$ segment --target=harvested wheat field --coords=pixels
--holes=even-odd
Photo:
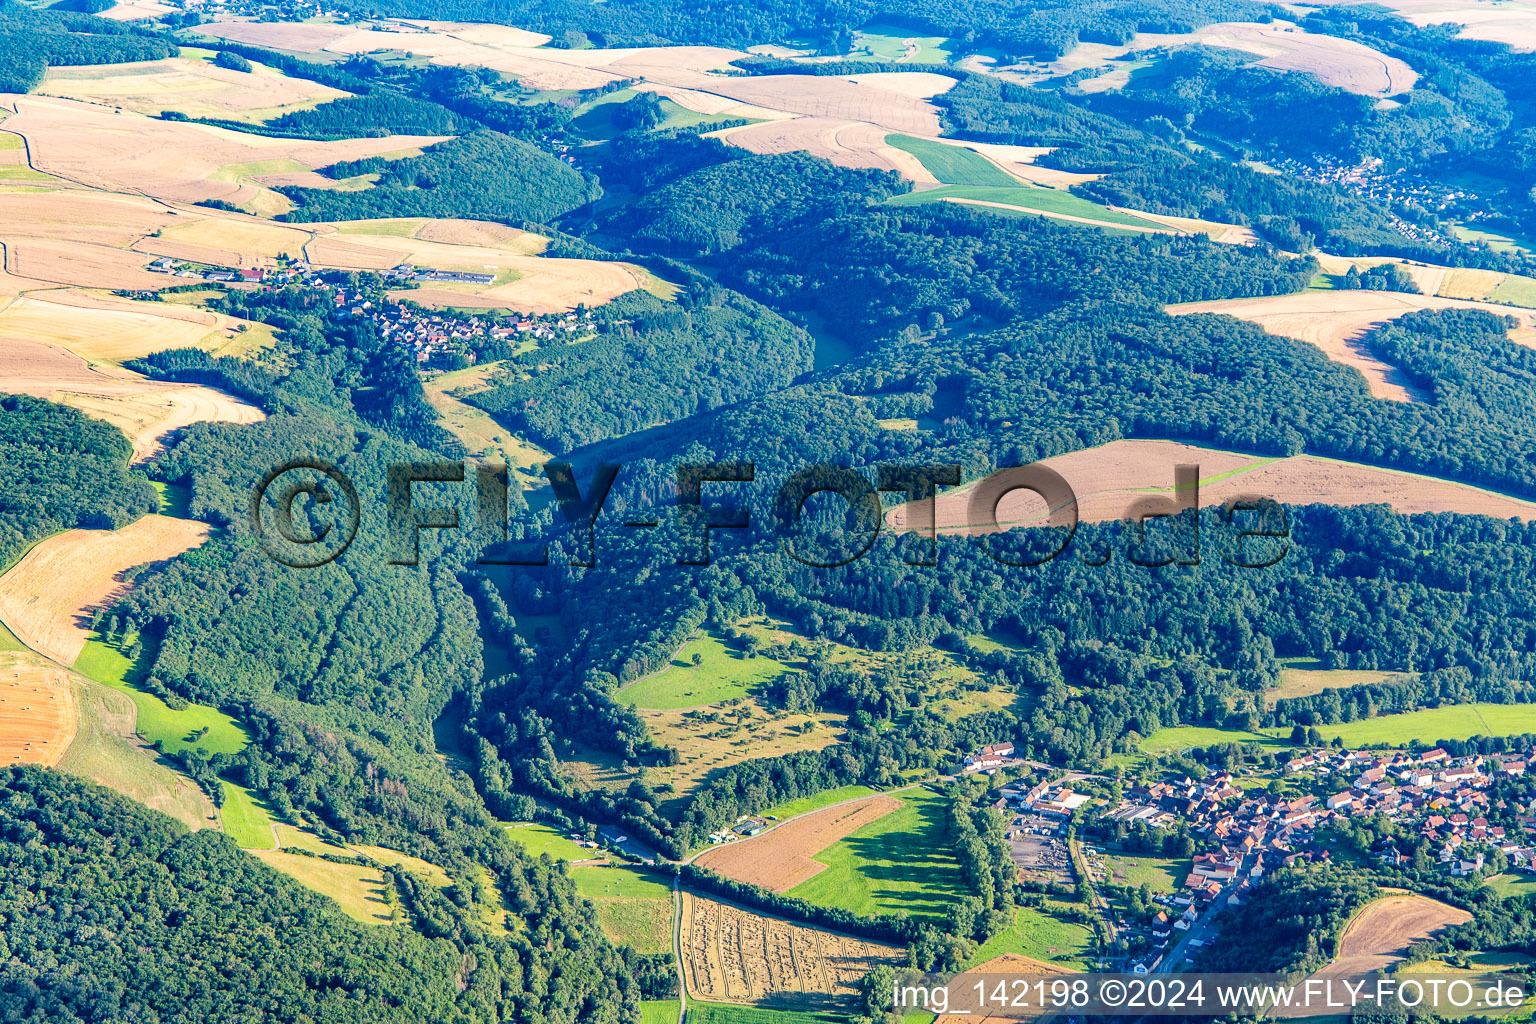
[[[554,262],[529,258],[547,247],[547,238],[528,232],[520,232],[501,241],[482,244],[452,242],[386,233],[369,233],[367,222],[345,224],[340,232],[318,234],[306,249],[312,263],[318,266],[334,266],[340,269],[351,269],[353,264],[375,264],[386,260],[385,268],[407,263],[439,269],[477,272],[505,269],[526,269],[537,263]],[[473,222],[453,221],[442,233],[467,235]],[[430,223],[417,230],[426,231]]]
[[[295,52],[320,52],[329,43],[353,33],[356,29],[338,24],[299,22],[271,22],[221,21],[197,26],[197,32],[201,35],[270,48]]]
[[[700,866],[734,879],[781,892],[800,884],[825,869],[826,865],[813,859],[814,855],[856,831],[899,809],[903,805],[899,799],[882,794],[815,812],[786,822],[755,838],[736,841],[706,852],[695,862]]]
[[[130,0],[130,2],[120,2],[98,15],[109,20],[124,21],[133,21],[157,18],[165,14],[177,12],[177,9],[151,0]]]
[[[184,215],[160,232],[158,240],[201,246],[237,252],[245,257],[275,258],[279,257],[302,258],[305,246],[314,235],[310,229],[278,224],[238,214],[220,213],[211,215]]]
[[[466,246],[510,247],[519,252],[536,254],[548,246],[548,239],[534,233],[494,222],[459,219],[426,220],[414,233],[413,238],[424,241]]]
[[[0,766],[15,764],[37,764],[52,768],[64,754],[77,731],[78,715],[68,670],[30,652],[8,652],[0,652]]]
[[[65,290],[21,297],[0,312],[0,339],[20,338],[59,345],[93,362],[119,363],[166,349],[194,347],[212,351],[236,339],[244,322],[219,313],[188,306],[135,301]]]
[[[259,123],[292,111],[307,109],[351,94],[304,79],[292,78],[272,68],[253,63],[251,72],[235,71],[216,66],[211,61],[177,57],[156,61],[50,69],[35,93],[125,109],[152,116],[171,109],[195,118],[209,118]]]
[[[738,1003],[765,1000],[790,1000],[799,994],[852,995],[865,974],[882,963],[898,966],[904,962],[904,952],[893,946],[851,937],[763,915],[684,892],[680,926],[682,960],[689,994],[701,1000]]]
[[[1374,397],[1396,401],[1415,401],[1424,399],[1399,370],[1382,362],[1357,342],[1360,337],[1373,328],[1417,309],[1472,308],[1507,316],[1515,315],[1529,327],[1533,316],[1513,307],[1407,293],[1357,290],[1353,291],[1302,292],[1289,295],[1180,304],[1167,307],[1169,314],[1219,313],[1257,324],[1267,332],[1313,344],[1331,360],[1355,367],[1365,378]]]
[[[141,462],[160,452],[168,435],[200,421],[248,424],[259,422],[265,418],[265,413],[248,403],[211,387],[195,385],[173,385],[167,388],[130,395],[98,395],[75,392],[57,392],[53,399],[111,423],[124,431],[133,447],[133,462]]]
[[[770,155],[801,151],[827,159],[840,166],[851,168],[871,168],[894,171],[916,183],[937,184],[937,180],[913,154],[886,144],[887,130],[869,122],[812,117],[797,118],[733,127],[712,134],[733,145],[753,153]]]
[[[1351,919],[1339,941],[1334,964],[1326,972],[1330,974],[1357,974],[1380,969],[1400,959],[1400,954],[1413,944],[1430,938],[1442,930],[1471,920],[1471,913],[1414,893],[1396,892],[1368,904]]]
[[[775,75],[728,78],[682,72],[655,79],[660,82],[710,92],[750,104],[807,116],[838,121],[857,121],[877,125],[891,131],[924,136],[938,136],[941,128],[936,108],[928,100],[875,86],[863,85],[845,78],[802,75]]]
[[[395,156],[443,141],[447,137],[397,136],[324,142],[272,138],[187,122],[165,121],[69,100],[28,96],[13,99],[17,113],[6,120],[6,129],[26,138],[36,169],[100,190],[136,192],[163,199],[190,202],[214,199],[250,202],[261,190],[246,180],[256,175],[310,169],[369,156]]]
[[[0,619],[23,644],[63,665],[73,665],[88,638],[90,612],[114,599],[123,591],[122,572],[133,567],[169,559],[205,542],[211,529],[204,523],[150,514],[119,530],[70,530],[41,541],[0,578]]]
[[[148,198],[82,190],[62,190],[28,195],[0,193],[0,223],[6,236],[33,236],[61,241],[74,241],[118,248],[127,248],[136,241],[176,221],[178,213]]]
[[[1012,953],[1005,953],[953,977],[947,985],[950,996],[949,1005],[966,1005],[967,998],[974,1004],[976,986],[983,976],[1019,977],[1066,975],[1075,973],[1059,965]],[[1001,1024],[1005,1022],[1015,1022],[1028,1015],[1029,1010],[1019,1014],[996,1015],[968,1014],[939,1014],[933,1024]]]
[[[1501,43],[1518,50],[1529,51],[1536,50],[1536,7],[1528,2],[1489,2],[1485,0],[1382,0],[1382,5],[1418,26],[1437,25],[1460,25],[1459,38]]]
[[[128,250],[84,242],[33,237],[7,236],[0,240],[5,246],[8,272],[28,279],[62,285],[131,290],[156,290],[183,282],[163,274],[150,273],[143,268],[149,257]]]
[[[1400,961],[1411,945],[1431,938],[1448,928],[1471,921],[1472,915],[1464,910],[1419,895],[1398,890],[1383,890],[1387,895],[1368,904],[1349,921],[1339,941],[1334,960],[1311,976],[1318,979],[1352,978],[1383,970]],[[1276,1010],[1274,1017],[1297,1017],[1303,1012],[1298,1008]]]
[[[1364,45],[1345,39],[1307,32],[1293,23],[1277,20],[1270,23],[1224,22],[1209,25],[1191,33],[1138,33],[1124,44],[1082,43],[1050,65],[1050,74],[1067,74],[1077,70],[1104,65],[1141,51],[1198,44],[1250,53],[1259,59],[1254,64],[1276,70],[1314,73],[1323,83],[1363,95],[1390,96],[1412,89],[1418,74],[1405,62]]]
[[[519,275],[511,282],[461,292],[440,286],[390,292],[392,299],[408,299],[435,308],[506,309],[527,313],[555,313],[569,311],[580,305],[590,307],[602,304],[634,289],[651,290],[669,287],[640,266],[624,263],[563,258],[545,258],[529,256],[509,256],[503,258],[501,265]]]
[[[1121,519],[1133,502],[1149,494],[1172,494],[1175,465],[1197,464],[1200,476],[1199,505],[1207,508],[1247,494],[1268,497],[1282,503],[1342,505],[1387,504],[1400,514],[1447,512],[1536,521],[1536,504],[1456,482],[1426,476],[1305,455],[1286,458],[1259,457],[1163,440],[1123,440],[1041,461],[1064,476],[1076,496],[1080,521],[1097,522]],[[969,527],[969,501],[975,485],[948,490],[937,498],[936,522],[939,533],[979,535],[1008,529],[1046,525],[1049,512],[1043,499],[1026,489],[1007,493],[997,506],[997,527],[986,521]],[[921,508],[914,502],[894,507],[886,513],[886,524],[896,530],[914,529]]]

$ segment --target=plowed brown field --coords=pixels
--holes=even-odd
[[[783,892],[819,873],[827,866],[813,859],[814,855],[863,827],[901,808],[901,801],[888,795],[876,795],[856,802],[832,807],[788,821],[759,837],[736,841],[705,853],[695,862],[700,866],[737,880]]]

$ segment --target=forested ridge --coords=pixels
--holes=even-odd
[[[595,534],[595,565],[558,506],[512,497],[513,534],[549,540],[548,565],[486,568],[472,481],[416,484],[414,504],[456,510],[457,530],[420,530],[420,564],[409,564],[384,520],[387,468],[466,456],[427,400],[415,355],[314,287],[229,290],[215,308],[281,330],[274,348],[237,358],[173,349],[132,363],[151,377],[215,385],[263,407],[260,424],[194,424],[148,467],[155,479],[187,487],[191,515],[220,527],[208,544],[140,577],[110,612],[114,635],[136,638],[145,690],[226,710],[252,738],[238,754],[176,755],[195,780],[246,786],[282,821],[431,859],[454,880],[444,892],[392,872],[412,927],[365,931],[212,834],[186,835],[163,818],[50,772],[3,772],[0,904],[46,892],[57,913],[0,916],[13,967],[0,984],[35,1020],[287,1014],[320,1020],[637,1021],[639,999],[669,996],[670,963],[613,948],[564,870],[505,841],[503,822],[536,819],[611,824],[677,858],[745,815],[846,785],[890,787],[958,768],[960,754],[1000,739],[1059,767],[1106,768],[1167,726],[1304,727],[1459,701],[1514,703],[1536,698],[1536,525],[1446,514],[1401,516],[1384,506],[1284,508],[1285,540],[1239,542],[1233,519],[1212,508],[1137,532],[1086,523],[1049,565],[1009,566],[1061,538],[1045,530],[938,541],[929,566],[921,538],[880,536],[861,560],[829,569],[795,560],[772,527],[774,488],[804,465],[955,464],[964,478],[1125,438],[1174,439],[1263,456],[1323,455],[1536,497],[1536,353],[1508,339],[1505,318],[1468,309],[1410,313],[1358,342],[1413,381],[1424,402],[1373,399],[1362,375],[1311,347],[1221,315],[1167,316],[1166,303],[1301,292],[1319,271],[1310,247],[1505,267],[1515,258],[1410,239],[1404,224],[1438,231],[1436,215],[1212,156],[1199,139],[1285,156],[1390,154],[1407,168],[1510,146],[1515,179],[1528,162],[1512,64],[1372,13],[1317,15],[1319,29],[1384,47],[1429,73],[1399,112],[1223,52],[1170,52],[1116,97],[1030,89],[966,72],[937,100],[949,136],[1054,149],[1041,164],[1102,175],[1073,191],[1093,201],[1253,227],[1263,244],[1245,247],[1162,233],[1125,234],[957,207],[887,205],[911,187],[893,173],[842,168],[806,154],[757,156],[682,129],[646,136],[656,100],[627,101],[620,137],[566,154],[575,95],[544,103],[491,73],[355,57],[330,65],[233,45],[233,59],[261,61],[356,94],[241,130],[309,139],[411,133],[458,136],[410,158],[352,160],[323,170],[334,179],[371,178],[361,191],[286,188],[296,222],[385,217],[475,217],[546,231],[552,256],[637,260],[677,287],[621,295],[546,342],[488,344],[484,386],[463,397],[505,431],[572,459],[584,494],[599,461],[624,463]],[[1056,0],[1021,13],[991,0],[825,0],[800,9],[755,1],[703,16],[674,0],[592,5],[556,0],[380,0],[379,14],[497,21],[554,33],[556,45],[796,43],[837,54],[874,18],[1004,60],[1276,12],[1245,0]],[[619,689],[668,665],[687,640],[707,633],[744,658],[764,653],[738,624],[762,615],[856,651],[948,657],[1006,706],[947,718],[921,665],[863,670],[814,659],[753,691],[765,711],[837,715],[837,736],[820,749],[727,760],[682,794],[643,771],[683,761]],[[0,398],[0,564],[52,529],[120,524],[154,506],[120,433],[54,404]],[[1020,897],[998,819],[964,783],[949,791],[945,827],[966,891],[944,915],[863,917],[689,872],[700,888],[799,920],[910,944],[920,966],[957,966],[1011,922]],[[355,481],[364,501],[357,540],[329,565],[293,570],[269,558],[248,522],[250,495],[264,472],[297,456],[332,463]],[[1238,920],[1265,948],[1230,947],[1242,969],[1316,967],[1322,936],[1366,897],[1366,881],[1332,871],[1274,875]],[[25,86],[44,64],[152,53],[163,40],[78,15],[4,7],[18,29],[0,67]],[[710,565],[679,564],[677,463],[751,460],[752,483],[710,485],[705,503],[750,511],[750,529],[713,531]],[[1403,674],[1400,680],[1267,703],[1285,658]],[[846,552],[865,539],[833,500],[813,500],[795,544]],[[616,762],[631,780],[608,790],[584,783],[570,761]],[[1343,284],[1406,291],[1406,274],[1372,270]],[[383,301],[383,281],[352,274],[347,293]],[[45,23],[68,51],[23,50]],[[335,509],[300,501],[301,521],[336,524]],[[853,355],[812,359],[829,339],[852,343]],[[250,927],[224,942],[234,912]]]
[[[504,937],[483,933],[443,895],[419,893],[448,929],[428,937],[411,928],[355,924],[329,901],[237,849],[231,840],[213,831],[188,833],[171,819],[62,773],[9,767],[0,769],[0,865],[0,938],[7,955],[0,991],[9,1018],[20,1021],[80,1022],[125,1019],[155,1022],[199,1020],[498,1021],[510,1016],[556,1022],[630,1020],[636,1008],[624,965],[572,902],[569,881],[547,862],[521,862],[509,853],[498,867],[502,885],[520,882],[519,911],[528,918],[528,932]]]
[[[157,509],[158,499],[145,474],[128,468],[132,447],[119,429],[71,408],[27,396],[0,394],[0,568],[9,567],[30,545],[48,535],[66,529],[114,529]]]
[[[17,0],[0,0],[0,91],[26,93],[40,83],[48,67],[106,64],[159,59],[177,55],[178,45],[166,38],[86,13],[55,9],[41,10]]]

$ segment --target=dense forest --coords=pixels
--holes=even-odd
[[[329,1020],[359,1022],[539,1020],[625,1022],[637,1019],[636,991],[616,952],[577,911],[570,882],[547,862],[507,862],[500,877],[504,884],[520,880],[528,931],[501,936],[487,933],[436,891],[419,893],[440,928],[430,937],[411,927],[378,927],[354,923],[329,901],[238,850],[229,838],[211,831],[188,833],[171,819],[98,787],[56,772],[0,767],[0,866],[0,901],[15,909],[0,916],[0,941],[8,955],[0,990],[9,1020],[75,1022],[129,1019],[142,1021]]]
[[[513,223],[550,221],[591,201],[600,193],[597,184],[551,154],[502,133],[479,131],[429,147],[421,156],[398,159],[375,157],[335,164],[322,170],[330,177],[341,179],[362,175],[376,175],[370,188],[354,191],[287,186],[279,189],[298,205],[285,219],[304,222],[413,216],[469,218]]]
[[[573,336],[569,342],[552,344],[509,361],[520,368],[516,379],[473,393],[468,400],[548,450],[563,452],[754,397],[785,386],[811,366],[813,342],[803,331],[743,296],[699,280],[681,294],[678,302],[665,302],[645,292],[632,292],[598,308],[595,321],[596,338]]]
[[[0,91],[26,93],[40,83],[48,67],[104,64],[159,59],[177,55],[178,47],[174,41],[87,13],[56,9],[42,10],[15,0],[0,0]]]
[[[68,407],[26,396],[0,394],[0,567],[9,567],[31,544],[55,532],[71,528],[106,529],[121,527],[158,507],[158,498],[144,473],[130,470],[131,446],[118,428]]]

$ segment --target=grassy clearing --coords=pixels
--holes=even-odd
[[[1332,725],[1323,725],[1316,727],[1326,740],[1339,735],[1348,747],[1393,747],[1405,745],[1414,740],[1428,745],[1442,739],[1467,739],[1473,736],[1508,736],[1536,732],[1536,703],[1506,705],[1474,704],[1449,706]],[[1289,732],[1283,729],[1267,730],[1278,736]]]
[[[971,149],[893,133],[885,139],[889,145],[913,154],[937,180],[945,184],[1013,188],[1022,185],[1019,180],[985,157]]]
[[[570,861],[583,860],[602,856],[602,850],[584,848],[567,837],[564,832],[542,824],[531,823],[515,825],[505,830],[505,835],[525,849],[533,857],[546,853],[553,859]]]
[[[1312,658],[1280,658],[1281,665],[1279,686],[1265,693],[1266,702],[1271,706],[1279,699],[1313,695],[1328,689],[1391,682],[1404,677],[1406,673],[1387,671],[1331,669],[1323,668],[1321,660]]]
[[[190,487],[183,482],[151,481],[151,485],[155,490],[159,499],[159,514],[181,518],[190,518],[190,506],[191,494]]]
[[[599,924],[612,941],[633,947],[639,953],[671,952],[674,907],[670,885],[658,876],[625,867],[576,867],[570,872],[579,892],[594,903]]]
[[[395,919],[394,908],[387,895],[388,887],[381,872],[374,868],[336,863],[315,857],[278,851],[260,851],[253,854],[266,864],[288,875],[308,888],[335,901],[343,912],[357,921],[368,924],[391,924]]]
[[[1048,902],[1045,910],[1024,907],[1018,909],[1013,926],[991,938],[980,947],[966,966],[970,968],[1007,953],[1012,953],[1078,970],[1087,970],[1093,946],[1093,932],[1088,926],[1064,919],[1050,912],[1054,905]]]
[[[1509,275],[1495,288],[1490,297],[1491,301],[1536,308],[1536,279],[1521,276]]]
[[[647,1000],[640,1003],[640,1024],[676,1024],[679,1019],[681,1007],[680,1000]]]
[[[26,646],[19,641],[3,623],[0,623],[0,651],[27,651]]]
[[[868,58],[881,61],[917,63],[947,63],[951,55],[947,46],[949,39],[943,36],[912,36],[899,26],[872,24],[865,29],[854,33],[854,59],[860,59],[859,50],[867,51]],[[908,39],[915,47],[915,51],[906,46]]]
[[[214,827],[216,809],[197,785],[165,764],[151,752],[132,742],[135,705],[127,694],[77,675],[74,689],[78,717],[77,734],[57,766],[61,770],[94,781],[151,808],[164,812],[193,829]]]
[[[1135,887],[1148,883],[1154,891],[1171,892],[1176,891],[1192,868],[1191,858],[1169,858],[1123,854],[1105,854],[1103,858],[1110,884]]]
[[[1210,727],[1182,726],[1162,729],[1144,739],[1141,744],[1141,751],[1151,754],[1165,754],[1185,751],[1193,748],[1231,742],[1260,744],[1267,750],[1277,750],[1289,748],[1290,744],[1273,735]]]
[[[1124,213],[1110,210],[1064,190],[1041,188],[1015,182],[1012,186],[945,185],[938,188],[903,194],[887,200],[885,204],[896,206],[919,205],[953,199],[1002,204],[1023,208],[1024,215],[1033,215],[1033,211],[1046,216],[1074,217],[1116,225],[1145,228],[1162,227]]]
[[[158,743],[167,753],[200,748],[210,754],[220,753],[235,754],[250,742],[245,730],[232,718],[213,708],[191,704],[181,709],[173,709],[159,698],[140,690],[136,686],[147,674],[148,652],[141,654],[138,664],[131,662],[119,645],[96,633],[87,642],[74,667],[76,671],[128,695],[138,708],[137,731],[150,744]]]
[[[915,790],[902,794],[903,807],[832,845],[813,858],[829,866],[787,894],[826,906],[841,907],[865,916],[893,913],[933,917],[941,916],[967,891],[949,841],[945,798],[928,790]]]
[[[620,698],[638,708],[662,710],[696,707],[749,696],[759,686],[783,674],[788,669],[782,663],[763,656],[752,658],[730,648],[713,636],[702,634],[687,642],[677,653],[667,668],[620,689]],[[699,664],[692,663],[695,656],[700,658]]]
[[[667,953],[672,951],[673,922],[673,902],[669,899],[626,899],[597,901],[595,905],[597,921],[607,937],[614,943],[630,946],[641,954]]]
[[[831,805],[872,795],[878,791],[860,784],[841,787],[810,796],[790,801],[769,809],[764,813],[782,820],[811,812]]]
[[[595,901],[618,899],[624,900],[641,899],[671,899],[672,890],[669,883],[663,880],[663,876],[629,867],[586,866],[571,869],[571,875],[579,892],[586,897]]]
[[[250,791],[227,781],[221,781],[225,800],[220,810],[224,831],[244,850],[271,850],[276,844],[272,820],[266,810]]]
[[[1494,876],[1487,879],[1484,884],[1495,891],[1501,898],[1523,897],[1536,894],[1536,875],[1522,874],[1510,874],[1506,873]]]

